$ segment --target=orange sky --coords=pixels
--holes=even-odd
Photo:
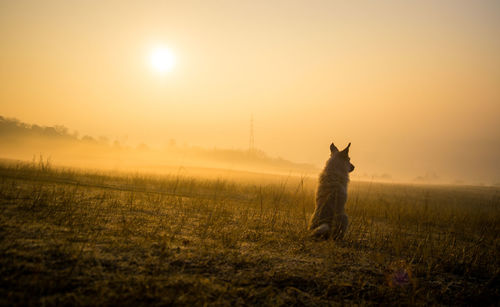
[[[0,1],[0,115],[44,125],[62,124],[81,133],[124,140],[133,145],[141,141],[160,147],[174,137],[178,143],[210,147],[248,148],[250,115],[255,118],[255,146],[267,152],[297,161],[321,165],[328,155],[328,145],[333,140],[341,147],[352,141],[352,160],[360,174],[387,173],[396,178],[409,178],[432,171],[445,178],[500,183],[500,2],[495,1],[61,1]],[[164,45],[174,51],[177,62],[172,71],[161,75],[150,67],[149,58],[153,48]]]

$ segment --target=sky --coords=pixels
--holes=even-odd
[[[254,118],[255,146],[271,155],[321,166],[329,154],[329,145],[332,141],[340,148],[351,142],[351,159],[360,175],[387,174],[402,180],[433,173],[448,180],[491,183],[500,183],[500,1],[211,1],[48,1],[5,0],[0,3],[0,115],[42,125],[64,125],[83,134],[108,137],[132,144],[145,142],[153,146],[163,146],[173,139],[179,144],[208,147],[244,149],[249,147],[250,117]],[[175,59],[175,65],[168,72],[158,72],[151,64],[151,54],[159,48],[168,48]]]

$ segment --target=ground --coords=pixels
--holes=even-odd
[[[238,180],[196,178],[185,176],[114,173],[56,168],[46,164],[3,163],[0,167],[0,305],[143,305],[147,304],[162,305],[291,305],[392,304],[496,305],[500,300],[500,189],[487,187],[430,186],[351,182],[347,207],[351,225],[344,240],[315,241],[308,237],[307,223],[314,206],[315,178],[285,176],[269,180]]]

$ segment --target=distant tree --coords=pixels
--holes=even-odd
[[[68,128],[62,125],[58,125],[54,126],[54,128],[59,135],[63,136],[67,136],[69,135],[68,130]]]
[[[41,135],[45,132],[44,131],[43,127],[39,126],[35,124],[31,126],[31,129],[34,134]]]
[[[60,136],[60,135],[57,130],[53,127],[45,127],[43,130],[44,135],[51,137],[55,137]]]

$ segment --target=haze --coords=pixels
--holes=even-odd
[[[248,149],[251,119],[253,114],[255,146],[271,155],[320,167],[328,156],[331,141],[342,148],[352,141],[351,156],[358,176],[366,178],[387,174],[396,181],[434,174],[449,181],[500,183],[500,1],[144,1],[17,1],[0,2],[0,115],[39,125],[62,125],[96,137],[102,136],[134,146],[142,142],[161,148],[173,138],[177,143],[212,148]],[[152,50],[165,47],[175,55],[175,64],[161,72],[150,67]]]

